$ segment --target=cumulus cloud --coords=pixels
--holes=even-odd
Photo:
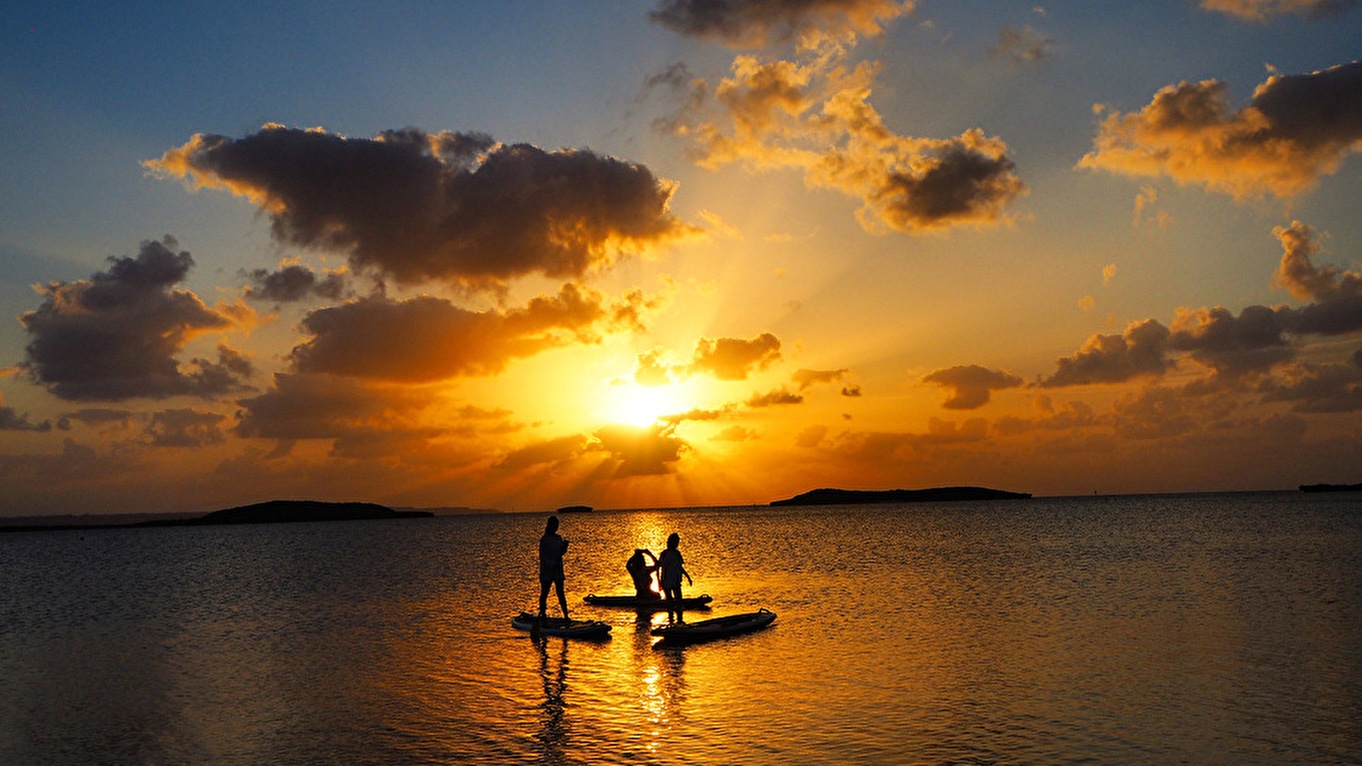
[[[396,431],[425,433],[423,423],[427,411],[435,402],[435,395],[424,388],[398,385],[389,385],[334,375],[276,373],[272,390],[258,396],[240,400],[235,433],[240,436],[273,439],[289,442],[305,439],[327,439],[352,438],[372,433]]]
[[[1317,238],[1312,228],[1299,221],[1293,221],[1289,227],[1274,227],[1273,234],[1283,245],[1284,251],[1278,271],[1274,276],[1274,284],[1288,290],[1295,297],[1302,300],[1329,301],[1352,298],[1362,295],[1362,274],[1350,271],[1341,272],[1333,266],[1315,267],[1311,257],[1318,251]]]
[[[1286,369],[1278,376],[1264,383],[1260,388],[1265,402],[1291,402],[1293,411],[1301,413],[1330,413],[1362,411],[1362,349],[1358,349],[1350,364],[1298,364]]]
[[[248,299],[266,302],[283,303],[296,302],[315,297],[336,301],[342,298],[346,290],[346,281],[344,273],[339,271],[328,271],[321,277],[309,268],[296,264],[288,264],[275,271],[260,269],[253,270],[246,275],[250,281],[245,294]]]
[[[1336,172],[1345,158],[1362,146],[1362,61],[1302,75],[1274,75],[1258,86],[1249,105],[1237,111],[1230,108],[1226,83],[1218,81],[1185,82],[1159,90],[1150,104],[1133,115],[1112,111],[1103,121],[1092,151],[1083,157],[1078,166],[1134,176],[1167,176],[1182,184],[1196,184],[1237,197],[1254,196],[1268,193],[1288,198],[1311,188],[1321,176]]]
[[[812,386],[818,384],[834,383],[842,380],[844,376],[850,372],[848,369],[822,370],[799,369],[792,376],[792,381],[798,384],[799,391],[803,391]]]
[[[770,333],[764,333],[751,339],[720,338],[716,339],[702,338],[698,342],[690,363],[684,368],[688,374],[708,374],[720,380],[735,381],[745,380],[751,372],[764,369],[780,358],[781,343],[777,337]]]
[[[0,396],[0,431],[27,431],[46,432],[51,430],[52,426],[51,421],[46,421],[36,424],[31,422],[26,414],[21,414],[15,411],[12,407],[4,405],[3,396]]]
[[[159,447],[199,447],[223,443],[227,438],[220,427],[220,423],[227,418],[217,413],[201,412],[191,409],[170,409],[154,413],[145,431],[150,446]]]
[[[241,305],[222,305],[210,309],[192,292],[173,288],[185,278],[194,261],[187,251],[175,252],[177,242],[169,235],[161,241],[144,241],[136,257],[109,257],[110,269],[75,282],[54,282],[36,288],[46,298],[40,307],[19,317],[30,337],[22,369],[56,396],[69,400],[121,400],[143,397],[159,399],[177,395],[208,397],[244,390],[253,370],[246,356],[222,344],[218,349],[218,360],[192,359],[183,366],[177,357],[189,341],[202,334],[248,325],[254,316]]]
[[[1099,334],[1091,336],[1075,354],[1058,360],[1055,374],[1039,381],[1038,386],[1049,387],[1126,382],[1136,377],[1161,375],[1170,367],[1165,355],[1170,331],[1154,319],[1149,319],[1131,325],[1121,334]]]
[[[1304,16],[1315,19],[1323,18],[1348,10],[1356,5],[1355,0],[1202,0],[1201,7],[1207,10],[1221,12],[1246,21],[1265,21],[1274,16],[1291,14]]]
[[[655,424],[648,427],[636,427],[624,425],[607,425],[595,431],[596,448],[609,452],[616,464],[612,478],[625,478],[635,476],[662,475],[671,472],[685,450],[689,449],[689,445],[674,434],[674,425],[664,424]]]
[[[990,401],[992,391],[1021,387],[1025,381],[1017,375],[999,370],[995,370],[976,365],[961,365],[936,371],[924,377],[923,382],[936,384],[948,389],[952,392],[943,405],[946,409],[976,409],[985,405]]]
[[[566,436],[537,442],[509,452],[493,465],[494,470],[512,472],[545,465],[549,466],[566,465],[578,459],[588,448],[588,438],[580,433]]]
[[[878,35],[889,21],[912,12],[915,3],[892,0],[665,0],[649,15],[654,22],[683,35],[717,39],[731,45],[747,47],[764,45],[769,41],[796,38],[809,33],[844,35]]]
[[[1185,309],[1179,310],[1172,324],[1166,346],[1171,350],[1189,352],[1193,359],[1215,370],[1218,375],[1233,377],[1248,373],[1265,372],[1277,364],[1293,359],[1297,352],[1287,334],[1292,322],[1292,311],[1284,308],[1275,309],[1262,306],[1248,306],[1237,317],[1223,307],[1205,308],[1193,311]]]
[[[754,394],[744,403],[750,408],[763,408],[772,406],[800,404],[805,400],[802,395],[788,391],[782,387],[764,394]]]
[[[145,165],[154,173],[184,179],[194,187],[218,188],[246,198],[270,216],[274,236],[283,243],[347,253],[355,269],[371,269],[407,285],[435,279],[476,288],[500,288],[509,280],[535,273],[553,277],[575,277],[612,262],[618,255],[668,242],[693,231],[668,212],[674,184],[655,177],[646,167],[582,150],[545,151],[527,144],[501,145],[484,135],[404,129],[360,140],[325,132],[270,125],[242,139],[200,134]]]
[[[403,301],[374,296],[312,311],[301,322],[311,337],[291,351],[290,358],[297,372],[335,374],[390,381],[427,382],[461,376],[485,376],[500,373],[510,361],[574,342],[591,342],[597,338],[595,326],[610,315],[600,295],[567,283],[556,296],[540,296],[521,309],[478,312],[463,309],[442,298],[423,296]]]
[[[894,134],[868,100],[880,65],[870,62],[848,65],[846,43],[825,39],[810,43],[801,61],[762,61],[746,54],[735,57],[730,74],[711,89],[706,82],[692,79],[677,93],[684,94],[683,111],[664,123],[690,142],[698,164],[711,169],[735,162],[756,170],[787,168],[803,170],[806,184],[840,191],[863,201],[857,217],[867,230],[890,229],[905,233],[917,233],[965,225],[989,225],[1005,220],[1005,207],[1026,192],[1002,141],[973,128],[951,139],[918,138]]]

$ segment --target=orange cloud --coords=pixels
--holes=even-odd
[[[1280,197],[1290,197],[1312,188],[1320,176],[1335,173],[1344,159],[1362,146],[1362,61],[1304,75],[1272,76],[1257,88],[1250,105],[1236,112],[1229,108],[1226,85],[1220,81],[1185,82],[1160,90],[1149,105],[1135,114],[1110,113],[1103,121],[1093,150],[1082,158],[1078,166],[1134,176],[1166,175],[1182,184],[1196,184],[1238,197],[1270,193]]]
[[[600,295],[568,284],[555,296],[540,296],[522,310],[475,312],[459,308],[445,299],[429,296],[397,301],[382,297],[369,297],[308,313],[301,325],[312,336],[293,350],[289,357],[298,372],[335,374],[390,381],[427,382],[461,376],[482,376],[500,373],[511,360],[531,356],[547,349],[595,339],[595,325],[608,316]]]
[[[780,340],[771,333],[765,333],[749,340],[726,338],[713,339],[703,338],[698,341],[691,361],[684,370],[691,374],[709,374],[720,380],[738,381],[745,380],[752,371],[764,369],[780,358]]]
[[[1201,7],[1207,10],[1221,12],[1248,21],[1264,21],[1274,16],[1289,14],[1301,15],[1313,18],[1321,18],[1344,11],[1356,5],[1355,0],[1202,0]]]
[[[1075,355],[1058,359],[1056,374],[1037,382],[1041,387],[1055,387],[1104,383],[1120,383],[1139,376],[1162,375],[1170,365],[1165,356],[1170,331],[1155,320],[1150,319],[1130,325],[1123,334],[1100,334],[1091,336]]]
[[[1341,272],[1333,266],[1314,267],[1311,257],[1318,249],[1314,232],[1309,226],[1294,220],[1289,227],[1275,227],[1272,233],[1282,243],[1284,250],[1279,268],[1274,277],[1274,284],[1288,290],[1294,297],[1304,300],[1332,300],[1362,295],[1362,274],[1350,271]]]

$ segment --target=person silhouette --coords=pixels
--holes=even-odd
[[[688,583],[693,585],[693,580],[685,568],[683,558],[679,550],[679,534],[671,533],[667,540],[667,547],[658,559],[659,579],[662,590],[667,602],[669,623],[684,622],[682,611],[682,597],[681,580],[684,575]]]
[[[625,566],[631,577],[635,588],[637,599],[657,599],[661,597],[652,590],[653,573],[657,569],[658,559],[647,549],[636,548],[633,554],[627,561]],[[644,558],[651,559],[651,564]]]
[[[547,519],[545,531],[539,542],[539,577],[541,590],[539,595],[538,616],[542,620],[545,616],[548,592],[551,586],[556,586],[558,600],[565,620],[570,620],[565,592],[565,577],[563,559],[568,547],[568,541],[558,534],[559,520],[555,514]]]

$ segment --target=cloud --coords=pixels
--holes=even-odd
[[[613,478],[624,478],[636,476],[661,475],[671,473],[673,464],[680,460],[681,453],[689,448],[688,444],[674,434],[674,426],[657,424],[647,427],[636,427],[624,425],[607,425],[595,431],[596,447],[610,453],[616,463]]]
[[[1330,413],[1362,411],[1362,347],[1353,356],[1351,363],[1322,365],[1300,364],[1287,369],[1278,377],[1265,382],[1260,389],[1266,402],[1293,402],[1293,411],[1300,413]]]
[[[1000,31],[998,40],[989,50],[990,55],[999,58],[1005,58],[1017,63],[1037,63],[1053,58],[1055,46],[1053,38],[1048,37],[1032,27],[1026,26],[1015,28],[1008,26]]]
[[[646,167],[582,150],[545,151],[526,144],[501,145],[484,135],[444,132],[433,134],[414,129],[384,132],[371,139],[353,139],[325,132],[270,125],[240,140],[205,133],[145,164],[154,174],[183,178],[193,186],[223,189],[252,201],[271,217],[274,237],[286,244],[347,253],[356,270],[371,269],[407,285],[435,279],[474,288],[501,289],[508,280],[536,273],[551,277],[577,277],[612,262],[616,256],[669,242],[694,231],[668,212],[674,184],[655,177]]]
[[[1306,16],[1313,19],[1320,19],[1348,10],[1356,5],[1355,0],[1202,0],[1201,7],[1207,10],[1221,12],[1246,21],[1265,21],[1274,16],[1290,14]]]
[[[1083,157],[1078,166],[1133,176],[1167,176],[1182,184],[1196,184],[1240,198],[1268,193],[1287,198],[1312,188],[1321,176],[1334,173],[1348,155],[1362,147],[1362,62],[1354,62],[1303,75],[1274,75],[1257,87],[1250,105],[1236,112],[1228,104],[1227,86],[1219,81],[1184,82],[1160,90],[1149,105],[1133,115],[1112,111],[1103,121],[1092,151]]]
[[[1042,387],[1120,383],[1142,376],[1160,376],[1167,370],[1170,364],[1165,358],[1170,330],[1154,320],[1148,319],[1131,325],[1121,334],[1099,334],[1091,336],[1076,354],[1058,360],[1055,374],[1037,382]]]
[[[58,420],[57,427],[62,431],[70,430],[72,421],[76,421],[88,426],[98,426],[111,425],[117,429],[126,428],[135,416],[131,411],[118,409],[94,408],[84,408],[79,410],[62,414]]]
[[[1139,392],[1122,394],[1113,405],[1114,422],[1117,435],[1127,439],[1142,440],[1166,439],[1186,434],[1194,430],[1198,424],[1195,414],[1190,408],[1186,397],[1179,391],[1161,387],[1152,387]]]
[[[198,447],[224,443],[227,437],[218,425],[227,417],[216,413],[201,412],[190,409],[170,409],[154,413],[146,430],[150,445],[156,447]]]
[[[1020,387],[1025,381],[1019,376],[999,370],[990,369],[977,365],[961,365],[936,371],[922,378],[924,382],[936,384],[953,391],[942,406],[948,409],[976,409],[983,406],[989,402],[992,391]]]
[[[878,35],[887,22],[912,12],[915,3],[890,0],[663,0],[650,17],[654,22],[682,35],[716,39],[739,47],[760,47],[770,41],[792,39],[811,33],[823,33],[835,35]]]
[[[693,79],[684,91],[683,111],[664,123],[690,142],[696,161],[703,167],[715,168],[737,162],[756,170],[791,168],[803,170],[806,185],[837,190],[863,201],[857,217],[867,230],[890,229],[904,233],[918,233],[965,225],[989,225],[1005,221],[1005,207],[1026,192],[1002,141],[973,128],[947,140],[894,135],[869,101],[879,64],[865,61],[850,67],[843,43],[824,40],[808,49],[802,62],[780,60],[764,62],[746,54],[735,57],[730,75],[713,87]]]
[[[1167,340],[1167,349],[1189,352],[1193,359],[1215,370],[1218,375],[1233,377],[1248,373],[1265,372],[1276,365],[1294,358],[1297,352],[1286,335],[1292,323],[1292,311],[1284,308],[1275,309],[1262,306],[1248,306],[1236,317],[1227,309],[1218,307],[1195,310],[1180,309],[1174,319]]]
[[[534,443],[508,453],[492,467],[497,471],[516,471],[543,465],[566,465],[576,460],[587,450],[588,438],[580,433]]]
[[[673,383],[669,370],[669,366],[662,362],[664,351],[658,349],[638,354],[635,371],[633,377],[635,382],[644,386],[658,386]]]
[[[423,388],[401,385],[391,385],[326,374],[296,374],[276,373],[273,389],[261,395],[241,400],[234,431],[238,436],[284,440],[352,438],[371,433],[393,431],[431,433],[423,424],[425,414],[436,401],[434,394]]]
[[[744,403],[750,408],[763,408],[772,406],[801,404],[804,399],[802,395],[790,392],[781,387],[765,394],[755,394]]]
[[[844,376],[850,372],[848,369],[826,370],[799,369],[792,376],[791,380],[798,384],[799,390],[803,391],[816,384],[825,383],[833,383],[842,380]]]
[[[169,235],[161,241],[144,241],[136,258],[110,256],[110,269],[75,282],[54,282],[36,288],[46,298],[40,307],[19,317],[30,337],[22,367],[34,380],[64,400],[117,400],[143,397],[160,399],[181,394],[206,398],[247,389],[252,370],[248,358],[227,346],[218,346],[218,360],[192,359],[182,368],[177,356],[189,341],[202,334],[248,325],[254,314],[241,305],[206,306],[194,293],[172,288],[184,279],[194,263],[189,252],[174,252],[177,242]]]
[[[46,432],[51,431],[52,425],[50,421],[35,424],[29,421],[27,414],[19,414],[11,407],[4,405],[3,399],[0,395],[0,431],[23,431]]]
[[[1329,266],[1315,268],[1310,257],[1317,252],[1316,236],[1312,228],[1298,221],[1293,221],[1289,227],[1274,227],[1272,234],[1282,242],[1284,250],[1279,268],[1274,277],[1274,284],[1288,290],[1294,297],[1304,300],[1327,301],[1351,298],[1362,295],[1362,274],[1349,271],[1340,273],[1336,268]]]
[[[764,333],[749,340],[726,338],[711,339],[703,338],[699,340],[690,363],[683,369],[690,374],[708,374],[720,380],[735,381],[745,380],[752,371],[764,369],[780,358],[780,340],[771,333]]]
[[[272,272],[264,269],[252,270],[247,276],[251,282],[245,294],[248,299],[281,303],[296,302],[316,297],[337,301],[342,298],[346,290],[346,278],[342,271],[328,271],[323,278],[306,267],[292,263]]]
[[[539,296],[522,309],[476,312],[463,309],[442,298],[423,296],[407,300],[393,300],[377,295],[309,312],[300,324],[312,337],[293,349],[290,358],[296,371],[306,373],[327,373],[390,381],[427,382],[462,376],[485,376],[500,373],[510,361],[574,342],[595,341],[595,326],[609,315],[600,295],[568,284],[555,296]]]

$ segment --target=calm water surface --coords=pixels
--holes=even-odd
[[[542,515],[496,515],[378,522],[0,534],[0,764],[887,763],[962,764],[1362,763],[1362,500],[1356,495],[1265,494],[1056,499],[995,503],[605,512],[564,517],[570,607],[615,626],[606,643],[533,638],[509,628],[509,617],[537,599],[535,551]],[[679,531],[696,592],[714,595],[712,617],[768,607],[780,616],[766,632],[680,649],[654,648],[647,616],[582,605],[582,595],[627,591],[624,560],[635,546],[659,550],[670,531]]]

